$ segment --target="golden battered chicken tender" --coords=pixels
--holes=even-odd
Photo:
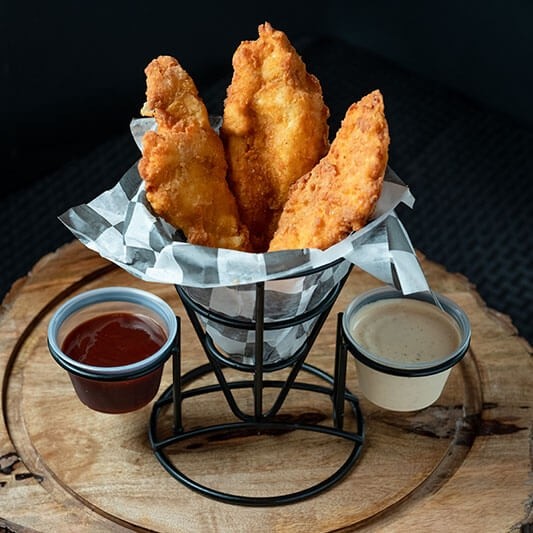
[[[317,78],[306,71],[306,66],[283,32],[274,30],[269,23],[258,27],[259,37],[256,41],[243,41],[235,52],[232,60],[234,71],[225,102],[221,135],[224,141],[229,168],[228,181],[236,197],[242,219],[250,231],[250,236],[255,252],[265,251],[277,225],[277,221],[287,197],[289,188],[294,181],[313,168],[328,149],[328,124],[329,110],[324,103],[321,86]]]
[[[383,179],[388,161],[389,133],[384,111],[382,94],[376,90],[350,106],[328,153],[311,171],[296,182],[291,188],[287,202],[279,220],[279,226],[270,244],[269,251],[306,248],[326,249],[343,239],[351,232],[362,228],[371,216],[381,192]]]
[[[138,166],[140,175],[145,182],[147,198],[155,213],[177,228],[182,229],[189,243],[207,246],[249,251],[248,229],[240,222],[236,201],[225,179],[227,168],[222,142],[210,126],[207,112],[192,80],[173,57],[164,56],[156,59],[146,68],[147,82],[147,100],[142,112],[157,119],[157,131],[148,131],[143,138],[143,155]]]

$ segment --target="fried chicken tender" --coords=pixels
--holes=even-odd
[[[182,229],[189,243],[206,246],[250,251],[248,229],[241,223],[235,198],[230,190],[226,179],[227,165],[222,142],[210,125],[207,110],[199,96],[194,82],[174,58],[167,56],[162,56],[153,60],[146,68],[147,84],[147,100],[141,112],[146,116],[153,116],[157,124],[157,131],[148,131],[143,138],[143,155],[138,165],[139,173],[145,182],[147,198],[155,213],[177,228]]]
[[[365,225],[373,212],[381,191],[388,158],[389,134],[382,95],[377,89],[349,107],[327,155],[307,174],[303,176],[290,188],[289,197],[279,220],[279,225],[270,244],[269,251],[308,248],[326,249]]]
[[[313,168],[328,149],[328,124],[329,110],[324,103],[321,86],[317,78],[307,72],[306,66],[283,32],[274,30],[269,23],[258,27],[259,37],[256,41],[243,41],[236,49],[232,61],[234,71],[224,104],[223,124],[221,130],[221,136],[224,141],[229,168],[228,181],[236,197],[242,219],[249,229],[253,247],[256,252],[265,252],[275,229],[290,187],[294,181]]]

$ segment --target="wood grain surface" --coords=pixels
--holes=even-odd
[[[228,531],[481,531],[486,532],[519,531],[532,523],[532,443],[533,366],[530,345],[518,335],[508,318],[487,308],[469,281],[421,257],[422,266],[433,289],[448,296],[465,309],[473,325],[470,353],[452,372],[442,396],[433,406],[415,413],[395,413],[375,407],[359,395],[354,363],[349,359],[347,385],[360,399],[367,433],[362,456],[347,476],[331,489],[305,501],[280,507],[255,507],[225,504],[195,493],[168,475],[154,456],[147,437],[151,405],[130,414],[108,415],[92,411],[78,401],[67,374],[53,361],[46,347],[46,326],[57,305],[78,292],[102,286],[121,285],[140,287],[164,298],[182,318],[183,372],[207,361],[173,286],[143,283],[74,241],[42,259],[27,277],[18,281],[4,300],[0,316],[0,361],[3,417],[0,427],[0,530],[53,532],[146,531],[169,532]],[[347,452],[345,442],[309,432],[292,431],[280,434],[241,435],[225,439],[209,439],[175,450],[175,459],[188,474],[217,489],[259,496],[278,494],[311,486],[334,471]],[[343,311],[354,296],[380,282],[354,268],[309,356],[309,362],[332,373],[337,312]],[[224,400],[210,395],[184,404],[184,423],[193,427],[229,417]],[[283,405],[287,416],[328,419],[330,404],[301,393]],[[166,364],[160,393],[171,383],[171,364]]]

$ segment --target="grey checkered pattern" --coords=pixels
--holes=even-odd
[[[283,319],[291,319],[315,308],[340,282],[348,272],[351,265],[346,260],[321,271],[289,279],[268,281],[265,285],[265,299],[264,322],[268,323]],[[256,284],[247,284],[238,286],[207,288],[183,288],[187,295],[204,308],[235,319],[253,321],[256,301]],[[245,364],[253,365],[255,350],[255,332],[224,325],[205,317],[200,317],[206,332],[221,351],[229,358]],[[317,319],[316,317],[296,326],[264,331],[263,359],[265,363],[276,363],[293,355],[305,342]]]
[[[327,265],[343,257],[373,274],[387,283],[391,282],[391,252],[387,230],[390,220],[397,221],[393,208],[400,202],[413,203],[409,191],[392,171],[388,171],[381,198],[377,206],[375,219],[362,230],[354,233],[336,245],[325,251],[315,250],[298,250],[259,254],[248,253],[197,246],[186,243],[183,234],[155,215],[146,199],[143,183],[137,171],[137,165],[133,165],[114,188],[105,192],[90,202],[70,209],[58,218],[88,247],[132,274],[144,280],[193,287],[213,287],[241,285],[299,275],[314,268]],[[396,241],[409,240],[403,226]],[[406,286],[406,292],[410,292],[410,287]]]

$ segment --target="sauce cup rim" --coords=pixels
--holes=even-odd
[[[115,381],[134,379],[150,373],[163,364],[170,356],[174,348],[178,330],[177,318],[168,304],[161,298],[147,291],[131,287],[114,286],[94,289],[83,292],[67,300],[55,311],[48,325],[47,334],[47,340],[49,351],[58,364],[68,371],[78,376],[93,379]],[[168,330],[168,335],[164,344],[155,352],[142,360],[129,364],[109,367],[93,365],[82,363],[65,354],[57,342],[57,334],[63,322],[74,313],[92,305],[106,302],[121,302],[135,304],[155,312],[164,322]]]

